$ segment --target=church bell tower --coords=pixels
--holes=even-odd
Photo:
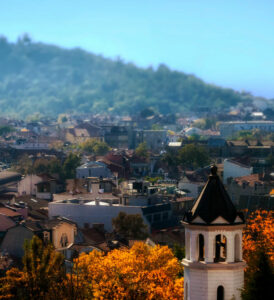
[[[242,231],[244,227],[244,218],[242,214],[237,212],[230,198],[217,174],[217,167],[213,166],[208,180],[201,193],[194,204],[191,210],[185,214],[184,218],[185,234],[185,244],[186,256],[182,261],[184,268],[184,300],[240,300],[241,289],[244,283],[244,273],[245,263],[242,258]]]

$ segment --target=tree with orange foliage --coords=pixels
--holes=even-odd
[[[0,284],[0,300],[9,299],[14,300],[19,299],[21,300],[26,299],[39,300],[43,299],[47,300],[54,299],[65,299],[63,296],[66,291],[67,281],[66,273],[65,273],[63,256],[59,253],[54,251],[54,249],[52,245],[43,246],[42,241],[35,235],[33,239],[25,244],[25,254],[23,258],[23,262],[24,266],[22,271],[16,268],[9,270],[4,278],[1,279]]]
[[[167,246],[159,246],[151,247],[141,242],[137,242],[131,249],[113,250],[106,255],[97,251],[93,251],[88,254],[82,254],[79,258],[75,260],[75,265],[73,277],[73,282],[78,282],[78,289],[83,293],[94,299],[166,299],[183,299],[183,278],[178,278],[178,275],[181,270],[180,264],[171,251]]]
[[[274,262],[274,224],[273,211],[257,210],[251,214],[247,220],[247,224],[245,229],[243,233],[243,254],[244,258],[248,265],[251,265],[252,255],[257,249],[263,249],[270,259],[273,264]]]
[[[274,271],[273,265],[274,261],[274,230],[273,211],[264,211],[258,210],[252,213],[247,221],[247,225],[244,231],[243,238],[243,254],[247,264],[245,275],[245,286],[242,292],[242,299],[247,300],[261,300],[267,299],[271,295],[274,277],[273,271]]]

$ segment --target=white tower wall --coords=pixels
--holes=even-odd
[[[186,225],[185,231],[186,239],[186,257],[183,261],[184,268],[185,290],[185,300],[217,300],[217,290],[219,286],[223,286],[224,290],[224,296],[223,300],[232,300],[230,299],[240,300],[240,290],[243,286],[244,278],[244,272],[245,262],[242,261],[242,229],[244,225],[217,225],[209,226]],[[221,235],[226,237],[226,257],[224,261],[214,262],[216,245],[216,236]],[[204,258],[199,261],[199,243],[198,238],[201,233],[204,239]]]

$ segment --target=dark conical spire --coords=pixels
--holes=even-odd
[[[217,167],[212,165],[211,170],[211,174],[207,182],[198,198],[194,204],[190,212],[188,212],[184,218],[186,222],[191,223],[195,218],[199,216],[205,223],[209,224],[217,218],[220,217],[224,218],[228,223],[233,223],[238,215],[235,207],[232,202],[221,181],[217,174]]]

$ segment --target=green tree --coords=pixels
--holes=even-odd
[[[177,259],[181,261],[185,256],[185,248],[179,245],[180,244],[175,244],[173,248],[173,252],[175,257],[177,257]]]
[[[252,258],[249,262],[253,264],[252,269],[256,271],[244,274],[246,278],[245,286],[242,292],[242,300],[261,300],[270,299],[271,295],[273,295],[274,272],[273,266],[270,261],[269,257],[263,249],[258,249],[252,253]]]
[[[28,156],[30,155],[24,154],[25,155],[21,156],[17,162],[13,167],[14,170],[24,175],[31,174],[33,174],[34,170],[33,164],[34,164],[33,160]]]
[[[88,153],[92,153],[96,155],[104,155],[108,152],[109,152],[111,148],[109,147],[107,143],[93,139],[88,139],[84,142],[80,143],[79,148]]]
[[[65,161],[64,160],[63,169],[64,176],[66,179],[70,179],[75,178],[76,174],[76,169],[80,164],[81,159],[79,155],[79,154],[70,152],[72,153],[69,153]]]
[[[178,151],[178,162],[184,167],[189,168],[193,168],[202,167],[208,165],[210,161],[210,159],[208,151],[202,146],[195,144],[190,144],[186,145]]]
[[[147,226],[144,222],[140,214],[127,214],[124,212],[120,212],[117,217],[112,219],[112,223],[114,228],[116,232],[121,234],[125,236],[126,237],[136,239],[142,239],[148,236],[147,227]]]
[[[0,136],[3,136],[14,131],[15,129],[13,127],[5,125],[1,126],[0,127]]]
[[[145,142],[141,143],[140,143],[136,149],[135,151],[138,156],[144,158],[148,158],[149,154],[148,152],[147,143]]]

